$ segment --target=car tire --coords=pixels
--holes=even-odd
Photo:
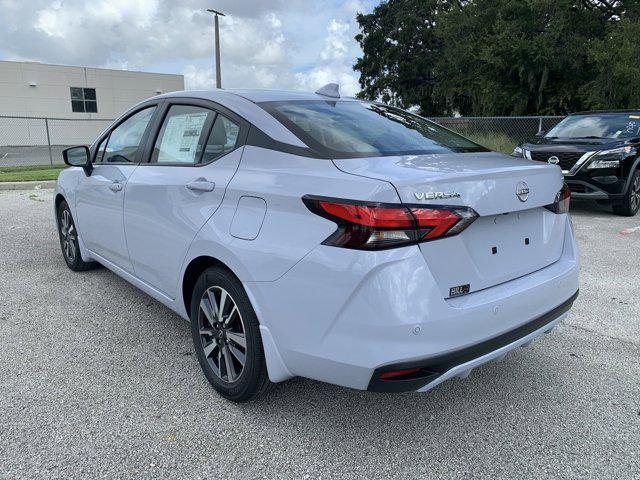
[[[612,207],[615,214],[623,216],[635,216],[640,208],[640,170],[636,170],[633,175],[630,184],[630,186],[621,203],[613,205]]]
[[[231,272],[221,267],[210,267],[201,274],[192,292],[191,309],[190,314],[193,340],[198,360],[205,376],[209,382],[220,395],[229,400],[240,403],[254,399],[266,393],[272,385],[269,379],[257,316],[241,283]]]
[[[98,267],[97,262],[86,262],[82,259],[79,246],[77,230],[69,207],[66,201],[62,201],[58,207],[57,216],[58,231],[63,257],[68,267],[72,270],[78,272],[90,270]]]

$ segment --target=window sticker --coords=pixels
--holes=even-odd
[[[171,116],[167,122],[160,147],[157,161],[160,163],[194,163],[201,133],[205,122],[207,118],[207,112],[195,112],[187,114]]]

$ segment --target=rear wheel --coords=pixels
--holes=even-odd
[[[76,227],[68,205],[66,201],[62,201],[58,208],[58,229],[61,247],[64,259],[68,267],[74,271],[85,271],[95,268],[99,265],[94,262],[84,262],[81,256],[78,240],[78,235]]]
[[[640,208],[640,170],[636,170],[633,175],[630,186],[621,203],[612,206],[614,213],[625,216],[634,216]]]
[[[258,320],[241,283],[228,271],[219,267],[211,267],[202,273],[193,291],[191,309],[192,336],[199,363],[207,379],[217,392],[226,398],[235,402],[244,402],[255,398],[265,393],[271,385],[267,372]]]

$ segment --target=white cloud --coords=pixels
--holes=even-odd
[[[184,0],[179,2],[168,0],[34,0],[27,3],[19,0],[0,0],[0,52],[6,59],[39,61],[53,63],[184,73],[187,88],[213,88],[213,17],[204,10],[211,7],[211,0]],[[352,94],[358,90],[357,75],[352,69],[353,62],[360,53],[358,45],[353,38],[357,31],[354,12],[366,9],[361,0],[309,2],[305,0],[217,0],[214,5],[228,15],[220,19],[223,86],[234,87],[316,89],[326,83],[340,81],[343,93]]]
[[[341,60],[345,58],[348,53],[348,47],[347,42],[349,41],[347,34],[349,31],[349,24],[340,20],[332,19],[327,28],[328,35],[327,35],[325,47],[321,53],[320,58],[325,61],[332,60]]]
[[[324,48],[320,53],[315,66],[308,71],[297,73],[296,78],[297,84],[301,89],[313,91],[328,83],[339,83],[342,95],[353,96],[359,91],[357,76],[352,67],[353,60],[357,54],[357,47],[353,39],[357,28],[352,16],[349,22],[336,19],[331,19],[326,28],[326,35]],[[352,9],[360,8],[359,2],[352,2]]]

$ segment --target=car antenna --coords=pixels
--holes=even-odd
[[[340,98],[339,85],[336,83],[329,83],[321,88],[315,92],[316,94],[328,97],[335,98]]]

